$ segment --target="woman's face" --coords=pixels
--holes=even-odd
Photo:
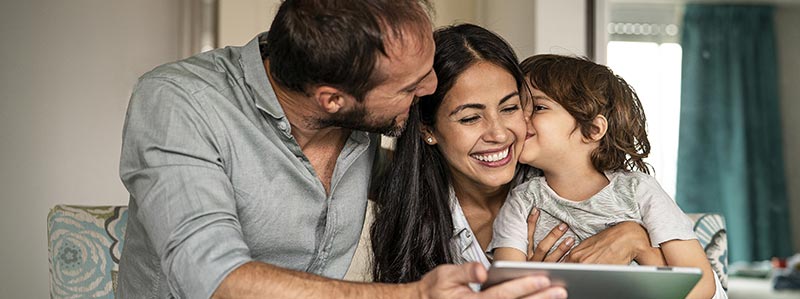
[[[464,183],[475,184],[479,187],[498,187],[509,183],[514,175],[518,156],[522,148],[526,134],[526,126],[517,84],[512,75],[503,68],[488,62],[478,62],[462,73],[444,98],[436,114],[436,123],[431,133],[434,140],[447,161],[455,183]]]

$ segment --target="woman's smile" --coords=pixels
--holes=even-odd
[[[513,151],[510,150],[514,143],[499,150],[493,150],[485,151],[478,153],[474,153],[470,155],[478,164],[483,165],[489,167],[501,167],[506,165],[510,163],[513,159]]]

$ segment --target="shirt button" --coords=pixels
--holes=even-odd
[[[468,239],[472,237],[471,233],[468,231],[466,233],[466,238],[468,238]]]
[[[288,129],[288,125],[284,120],[283,122],[279,122],[278,126],[280,130],[285,131],[289,130]]]

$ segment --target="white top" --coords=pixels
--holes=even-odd
[[[472,231],[460,205],[453,189],[451,185],[450,190],[450,201],[453,224],[454,225],[453,236],[451,240],[451,245],[455,253],[459,254],[461,259],[460,263],[475,262],[480,262],[487,269],[490,267],[491,263],[482,249],[477,239]]]
[[[508,247],[527,252],[527,218],[532,208],[536,207],[541,211],[534,234],[534,245],[538,244],[551,230],[562,222],[568,225],[569,229],[550,250],[552,252],[566,237],[572,237],[575,241],[574,247],[585,239],[621,222],[632,221],[639,223],[647,230],[653,247],[658,247],[661,243],[672,240],[683,240],[696,239],[691,220],[666,193],[652,176],[639,172],[606,172],[609,184],[591,198],[579,202],[562,198],[549,186],[543,176],[532,177],[512,190],[494,222],[492,240],[487,249],[488,253],[499,247]],[[728,298],[715,274],[716,291],[715,299]]]
[[[512,247],[526,253],[527,243],[527,218],[532,208],[536,206],[541,212],[534,235],[534,244],[538,244],[552,228],[563,222],[571,228],[562,236],[561,241],[571,236],[576,242],[576,246],[581,241],[621,222],[632,221],[642,224],[649,234],[652,246],[658,247],[660,243],[675,239],[683,240],[696,239],[691,219],[686,216],[674,201],[670,198],[653,177],[640,172],[606,172],[609,184],[589,199],[582,201],[574,201],[563,198],[550,188],[543,176],[536,176],[514,188],[499,213],[494,223],[494,232],[492,241],[488,249],[490,251],[498,247]]]

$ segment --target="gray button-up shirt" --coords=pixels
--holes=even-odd
[[[377,135],[353,131],[337,159],[329,197],[308,160],[291,134],[291,128],[266,76],[259,48],[265,33],[243,46],[220,49],[161,66],[143,76],[135,88],[129,106],[124,130],[120,172],[123,183],[130,192],[130,211],[119,274],[119,295],[123,298],[209,298],[227,274],[248,261],[259,261],[286,268],[340,279],[347,270],[356,247],[364,218],[371,167],[379,144]]]

